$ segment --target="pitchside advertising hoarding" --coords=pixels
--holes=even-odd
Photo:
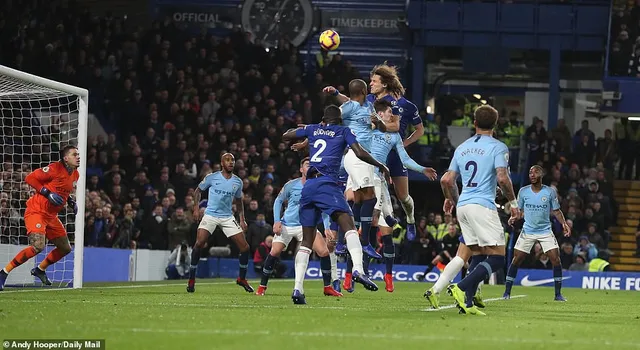
[[[165,270],[169,255],[168,251],[133,250],[87,247],[84,251],[84,261],[83,274],[85,282],[158,281],[165,278]],[[618,272],[595,273],[571,271],[563,271],[563,287],[589,289],[640,291],[640,273]],[[211,258],[199,262],[197,274],[199,278],[236,278],[238,273],[238,259]],[[552,270],[536,270],[520,269],[515,284],[523,287],[553,286]],[[69,283],[73,280],[73,252],[51,268],[49,277],[56,283],[62,281]],[[395,265],[393,273],[394,280],[400,282],[417,282],[424,270],[424,266],[410,265]],[[22,266],[10,275],[8,284],[35,283],[34,279],[28,272],[46,256],[46,252]],[[0,244],[0,256],[7,261],[25,246]],[[320,261],[310,261],[306,274],[307,279],[321,279]],[[386,266],[380,264],[371,264],[369,271],[374,280],[383,280]],[[285,278],[293,278],[294,262],[290,260],[280,262],[286,266]],[[434,283],[439,277],[439,271],[433,271],[426,275],[425,282]],[[249,262],[247,278],[254,279],[261,277]],[[338,263],[338,275],[344,279],[346,264]],[[453,282],[459,281],[461,275],[457,275]],[[104,261],[110,261],[105,267]],[[47,251],[53,249],[47,246]]]

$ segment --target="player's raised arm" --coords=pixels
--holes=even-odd
[[[285,141],[289,141],[293,140],[307,137],[307,132],[306,134],[307,126],[303,126],[305,127],[292,128],[288,130],[282,135],[282,139]]]
[[[400,137],[397,137],[396,140],[395,148],[404,166],[409,169],[419,172],[423,173],[425,176],[431,180],[435,180],[437,177],[437,173],[435,169],[431,168],[424,167],[420,165],[408,155]]]
[[[411,144],[416,142],[424,133],[424,126],[418,110],[414,103],[409,102],[404,108],[411,109],[412,120],[412,124],[415,128],[411,135],[404,140],[404,145],[405,147]]]
[[[28,174],[24,181],[33,188],[40,194],[46,197],[51,204],[55,206],[60,206],[64,204],[64,198],[57,193],[46,187],[52,180],[56,176],[55,171],[53,167],[45,166],[45,167],[37,169],[29,174]]]
[[[326,94],[336,97],[341,104],[346,102],[350,100],[350,98],[345,95],[340,93],[335,87],[331,86],[326,86],[328,87],[323,88],[323,92]]]

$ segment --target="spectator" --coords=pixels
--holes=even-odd
[[[566,242],[561,244],[560,251],[560,257],[562,268],[566,270],[573,264],[574,260],[573,250],[573,246],[570,242]]]
[[[268,235],[260,244],[256,250],[253,257],[254,269],[257,274],[261,274],[262,270],[263,264],[270,252],[272,245],[273,239],[273,235]]]
[[[146,219],[143,232],[144,234],[141,238],[141,244],[150,249],[158,250],[167,249],[167,241],[168,237],[167,224],[167,218],[162,205],[156,204],[151,215]]]
[[[587,262],[586,255],[583,251],[575,256],[575,261],[569,268],[570,271],[588,271],[589,267],[589,263]]]
[[[191,229],[192,222],[187,216],[183,207],[178,207],[173,215],[169,220],[167,225],[168,235],[168,247],[174,247],[188,239],[190,229]]]
[[[255,221],[250,224],[247,231],[247,241],[251,249],[251,255],[254,255],[259,246],[265,239],[268,236],[272,233],[272,227],[266,221],[264,213],[258,213]]]
[[[594,244],[590,242],[587,236],[581,236],[577,244],[574,249],[574,257],[583,252],[587,261],[588,262],[597,257],[598,251]]]

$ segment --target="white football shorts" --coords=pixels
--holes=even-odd
[[[521,232],[519,237],[516,242],[514,248],[525,253],[529,254],[532,248],[536,242],[540,243],[544,253],[546,253],[553,249],[559,249],[559,245],[555,236],[551,231],[545,234],[528,234]]]
[[[344,157],[344,167],[349,176],[347,183],[347,187],[355,191],[360,189],[374,186],[375,167],[372,165],[365,162],[357,157],[352,149],[350,149]]]
[[[457,216],[466,245],[477,245],[481,247],[490,246],[505,246],[505,234],[497,210],[488,208],[478,204],[467,204],[457,208]]]
[[[228,237],[230,237],[243,232],[241,228],[236,220],[233,216],[224,218],[220,218],[205,214],[202,219],[197,229],[203,229],[207,231],[212,234],[218,226],[222,229],[223,233]]]
[[[299,242],[301,242],[303,238],[302,226],[289,226],[281,225],[281,231],[279,235],[274,235],[273,243],[280,243],[284,244],[285,248],[286,249],[294,237]]]

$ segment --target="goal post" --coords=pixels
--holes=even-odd
[[[79,212],[74,216],[72,211],[63,209],[58,216],[67,230],[72,247],[72,253],[47,269],[47,274],[54,286],[81,288],[83,283],[84,228],[88,122],[88,90],[41,77],[0,65],[0,243],[0,268],[10,261],[16,253],[26,245],[26,228],[23,220],[26,200],[34,191],[26,186],[24,179],[28,173],[38,168],[59,160],[59,150],[67,144],[77,145],[80,154],[79,179],[76,184],[75,194]],[[30,275],[30,270],[41,261],[52,248],[48,247],[41,254],[11,272],[6,285],[23,286],[35,285],[34,277]]]

